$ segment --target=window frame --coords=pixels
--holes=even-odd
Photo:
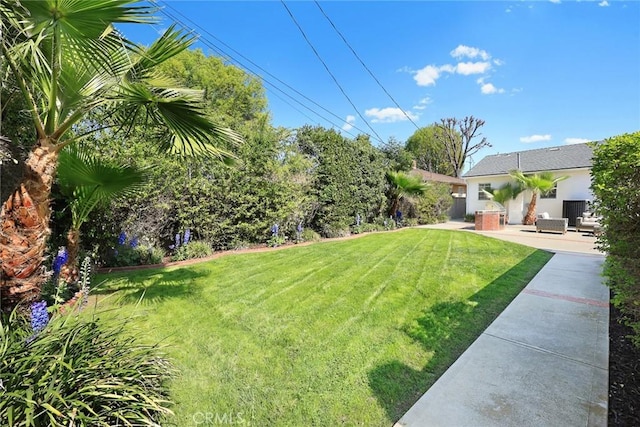
[[[492,184],[490,183],[479,183],[478,186],[478,200],[486,201],[491,200],[489,196],[481,190],[483,190],[483,189],[487,191],[492,188]]]

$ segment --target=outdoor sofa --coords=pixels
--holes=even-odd
[[[551,232],[558,232],[564,234],[568,231],[568,218],[538,218],[536,221],[536,232],[546,231]]]
[[[576,217],[576,232],[584,231],[591,232],[595,234],[599,231],[600,227],[599,217],[596,217],[589,213],[585,212],[581,217]]]

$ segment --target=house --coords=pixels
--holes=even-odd
[[[449,218],[463,218],[465,213],[466,205],[466,201],[467,183],[463,179],[427,171],[416,167],[416,162],[414,161],[411,173],[420,176],[424,182],[436,182],[446,184],[450,186],[450,192],[453,199],[453,204],[449,212]]]
[[[569,225],[575,225],[575,217],[580,215],[586,208],[586,204],[594,198],[590,189],[591,181],[590,171],[592,164],[593,148],[587,143],[583,143],[486,156],[463,176],[467,184],[466,212],[472,215],[475,211],[487,209],[489,197],[481,189],[498,188],[508,182],[515,182],[508,172],[518,169],[527,174],[542,172],[551,172],[555,177],[568,176],[568,179],[558,182],[555,188],[547,193],[538,196],[536,212],[548,212],[551,218],[569,218]],[[526,213],[532,196],[531,191],[526,190],[514,199],[508,202],[506,207],[509,220],[512,224],[521,223]]]
[[[450,185],[451,193],[454,197],[465,197],[466,193],[467,183],[463,179],[440,174],[419,169],[414,166],[411,173],[420,176],[424,182],[433,182],[444,183]]]

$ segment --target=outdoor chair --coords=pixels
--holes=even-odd
[[[576,232],[584,231],[591,232],[595,234],[599,231],[601,226],[600,223],[600,218],[594,216],[590,213],[584,211],[583,216],[576,218]]]
[[[564,234],[568,231],[568,218],[538,218],[536,221],[536,232],[546,231],[549,232],[558,232]]]

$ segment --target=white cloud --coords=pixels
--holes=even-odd
[[[561,0],[548,0],[551,2],[557,4],[561,3]]]
[[[586,143],[591,141],[590,139],[578,138],[566,138],[564,141],[565,144],[577,144]]]
[[[492,65],[488,62],[462,62],[457,64],[456,68],[456,72],[463,75],[480,74],[485,73]]]
[[[440,71],[444,72],[453,73],[456,71],[456,67],[449,64],[446,64],[439,67]]]
[[[419,86],[428,86],[435,85],[437,79],[441,76],[442,72],[454,73],[456,67],[446,64],[441,66],[429,65],[415,72],[414,79]]]
[[[435,85],[436,80],[440,77],[440,71],[438,67],[431,65],[429,65],[417,71],[414,76],[414,80],[416,81],[419,86],[426,86]]]
[[[416,110],[423,110],[427,108],[427,105],[432,103],[432,102],[431,98],[427,97],[420,99],[417,105],[413,106],[413,109]]]
[[[347,115],[345,119],[345,122],[343,126],[342,125],[342,130],[346,131],[350,131],[353,127],[354,122],[355,124],[356,117],[352,115]]]
[[[547,141],[551,140],[551,135],[547,134],[543,135],[536,134],[534,135],[524,137],[520,137],[520,142],[527,143],[539,142],[543,141]]]
[[[418,116],[415,114],[407,111],[406,114],[399,108],[392,107],[382,108],[383,109],[375,108],[368,109],[365,111],[365,115],[373,118],[372,121],[374,123],[390,123],[408,120],[407,115],[413,120],[417,120]]]
[[[597,6],[606,7],[610,5],[607,0],[604,0],[597,4],[599,5]]]
[[[486,51],[473,47],[462,45],[460,45],[450,52],[450,55],[455,58],[467,57],[468,58],[475,58],[479,56],[481,58],[485,61],[489,59],[490,55]]]
[[[481,61],[473,61],[459,62],[454,65],[448,64],[438,65],[432,64],[418,70],[411,71],[407,66],[397,71],[408,71],[412,73],[414,79],[419,86],[431,86],[435,85],[438,79],[442,77],[444,73],[457,74],[466,76],[479,74],[484,76],[477,80],[477,84],[484,85],[483,79],[487,77],[486,75],[492,68],[492,64],[499,66],[503,65],[504,61],[500,59],[496,59],[492,60],[490,54],[484,50],[475,47],[471,47],[463,45],[458,45],[455,49],[450,52],[451,56],[459,60],[463,58],[481,58]],[[496,88],[491,85],[483,89],[489,93],[503,93],[504,90]]]
[[[411,73],[415,73],[415,70],[407,66],[404,66],[396,70],[396,72],[402,72]]]
[[[505,90],[501,88],[497,88],[491,83],[481,84],[481,92],[484,94],[488,94],[503,93],[506,91]]]

